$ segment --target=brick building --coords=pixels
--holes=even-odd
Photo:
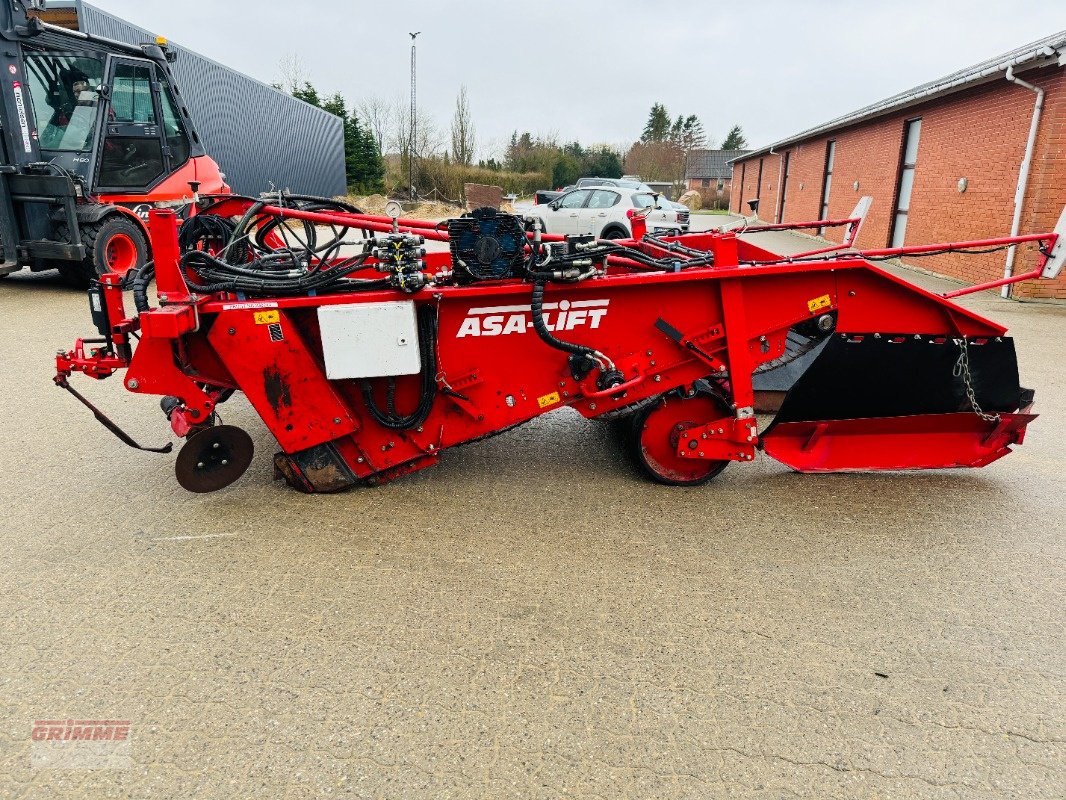
[[[750,151],[742,150],[698,149],[688,153],[686,168],[686,190],[713,190],[719,193],[729,193],[733,174],[731,162]]]
[[[985,238],[1009,234],[1016,216],[1020,234],[1052,230],[1066,201],[1066,34],[1065,30],[751,152],[733,162],[734,189],[730,209],[740,212],[750,198],[760,199],[759,216],[767,220],[791,222],[847,216],[861,195],[873,195],[874,202],[859,239],[858,246],[879,247]],[[949,254],[921,259],[920,266],[967,283],[999,279],[1009,264],[1007,252],[980,255]],[[1012,287],[1015,298],[1066,298],[1066,275],[1054,281],[1026,282]],[[1035,266],[1032,248],[1018,247],[1014,270]],[[1031,157],[1027,176],[1022,166],[1028,153]],[[839,242],[839,228],[825,233]]]

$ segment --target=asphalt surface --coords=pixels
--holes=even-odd
[[[53,353],[91,330],[86,300],[47,276],[22,273],[0,283],[0,462],[8,465],[0,496],[0,797],[726,798],[1062,798],[1066,792],[1066,642],[1064,638],[1066,490],[1066,307],[1010,303],[986,294],[963,303],[1010,326],[1016,338],[1024,384],[1036,388],[1041,415],[1016,453],[981,471],[802,477],[767,459],[731,467],[709,486],[685,491],[648,484],[629,465],[607,429],[563,410],[489,441],[445,454],[439,466],[381,488],[306,497],[271,481],[272,439],[243,399],[226,404],[224,420],[249,430],[258,449],[251,470],[231,488],[209,496],[188,495],[173,481],[173,457],[135,452],[123,446],[50,381]],[[115,769],[35,768],[31,728],[38,719],[129,720],[128,762]],[[126,394],[118,381],[76,383],[144,444],[163,444],[169,432],[153,399]]]

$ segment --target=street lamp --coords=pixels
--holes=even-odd
[[[416,38],[422,32],[409,32],[412,42],[411,48],[410,103],[410,128],[409,151],[409,182],[411,198],[415,198],[416,194],[414,178],[414,155],[417,129],[416,116]]]

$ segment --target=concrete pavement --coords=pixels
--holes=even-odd
[[[604,427],[562,411],[488,441],[447,453],[438,467],[380,488],[309,498],[270,480],[274,443],[242,398],[226,404],[223,419],[251,431],[257,450],[252,469],[233,487],[211,496],[190,496],[173,481],[173,458],[129,451],[51,383],[51,355],[91,329],[85,298],[48,277],[21,274],[0,283],[0,458],[9,466],[0,493],[0,797],[730,798],[1061,798],[1066,780],[1065,482],[1066,308],[975,297],[963,303],[1012,327],[1025,385],[1036,388],[1041,415],[1018,452],[984,470],[918,474],[799,476],[767,459],[731,468],[706,488],[681,491],[642,482]],[[35,769],[31,728],[36,719],[129,720],[129,762],[124,769]],[[144,444],[168,439],[157,404],[125,393],[119,382],[77,384]]]

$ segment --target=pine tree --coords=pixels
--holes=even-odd
[[[738,150],[746,148],[748,143],[739,124],[731,128],[722,144],[721,149],[726,150]]]
[[[682,115],[678,115],[669,130],[669,140],[675,142],[680,142],[683,133],[684,119]]]
[[[302,87],[294,87],[292,91],[292,96],[317,107],[322,107],[318,92],[309,82],[305,81]]]
[[[518,133],[516,129],[512,135],[505,153],[504,161],[506,170],[517,171],[517,167],[519,158],[518,147]]]
[[[338,92],[319,103],[317,93],[312,87],[308,86],[316,101],[311,103],[330,113],[343,119],[347,119],[346,103],[342,95]]]
[[[640,139],[641,143],[666,141],[670,133],[670,119],[666,109],[661,103],[655,103],[651,108],[648,119]]]
[[[376,138],[370,129],[359,124],[357,116],[353,112],[346,121],[345,130],[346,172],[348,185],[358,191],[371,193],[384,191],[385,164],[379,149]]]
[[[346,185],[352,190],[369,192],[383,191],[385,171],[384,163],[376,139],[370,130],[360,126],[354,113],[349,114],[345,100],[339,91],[322,101],[317,91],[310,83],[305,82],[302,88],[294,90],[293,95],[342,119],[345,154]]]
[[[696,115],[689,115],[684,121],[682,128],[681,143],[686,151],[707,147],[707,137],[702,123]]]

